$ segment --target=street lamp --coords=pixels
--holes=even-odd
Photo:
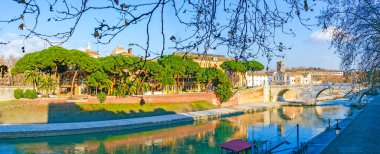
[[[342,120],[340,119],[335,119],[336,123],[335,132],[336,135],[340,135],[339,134],[341,130],[341,128],[339,126],[339,120]]]

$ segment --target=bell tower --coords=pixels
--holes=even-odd
[[[91,50],[91,47],[89,42],[88,41],[86,48],[86,50]]]
[[[284,61],[280,60],[282,61],[278,61],[277,64],[277,72],[285,72],[285,70]]]

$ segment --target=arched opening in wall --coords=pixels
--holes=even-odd
[[[299,94],[295,91],[290,89],[283,89],[285,90],[281,90],[278,94],[277,97],[277,101],[290,101],[297,100],[299,98]]]
[[[4,65],[1,65],[0,63],[0,85],[7,85],[7,81],[8,81],[7,77],[8,71],[9,70],[8,66]]]
[[[330,88],[325,88],[321,90],[316,94],[315,99],[318,103],[318,101],[328,100],[332,100],[337,98],[341,98],[344,97],[345,93],[342,90]]]

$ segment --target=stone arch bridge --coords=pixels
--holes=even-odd
[[[242,104],[258,103],[267,102],[278,102],[282,101],[289,102],[302,102],[308,104],[314,104],[321,100],[325,100],[334,99],[346,96],[349,93],[355,92],[354,87],[350,84],[315,84],[311,85],[301,85],[297,86],[293,85],[278,85],[262,86],[236,91],[228,102],[224,102],[223,105],[228,106]]]
[[[281,101],[300,102],[314,103],[319,101],[322,100],[334,99],[343,97],[347,94],[352,92],[356,89],[351,85],[353,84],[314,84],[312,85],[301,85],[297,86],[291,85],[273,85],[265,87],[263,88],[269,92],[267,92],[269,96],[263,96],[266,97],[270,97],[266,99],[273,102]]]

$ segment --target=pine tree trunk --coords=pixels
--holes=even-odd
[[[74,73],[74,74],[71,85],[71,95],[75,95],[74,89],[74,85],[76,77],[78,73],[78,71],[77,69]]]
[[[177,79],[176,88],[176,93],[179,93],[179,75],[177,75]]]
[[[154,90],[155,84],[153,82],[151,87],[152,95],[154,95]]]

